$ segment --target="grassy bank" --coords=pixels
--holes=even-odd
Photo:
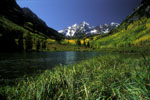
[[[0,97],[4,99],[13,100],[57,100],[55,99],[61,100],[59,99],[66,100],[97,100],[95,99],[100,100],[98,99],[105,100],[150,100],[150,64],[149,59],[143,56],[143,57],[138,59],[134,59],[128,58],[124,59],[118,56],[107,56],[103,57],[99,57],[89,60],[81,62],[80,64],[65,66],[60,65],[51,71],[47,70],[42,74],[38,76],[27,78],[23,81],[17,83],[16,82],[17,86],[11,87],[12,86],[1,87],[0,92]]]
[[[53,44],[49,44],[48,47],[47,51],[95,51],[91,48],[86,47],[82,46],[75,45],[67,44],[69,45],[64,44],[54,43]]]
[[[134,53],[143,54],[144,53],[149,54],[150,53],[149,50],[150,52],[150,47],[127,47],[129,48],[123,47],[114,48],[116,47],[112,48],[102,48],[96,49],[94,48],[90,50],[93,51],[101,51],[99,52],[103,51],[107,52],[111,52],[115,53],[113,52],[120,53]]]

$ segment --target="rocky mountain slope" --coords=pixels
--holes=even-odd
[[[149,18],[150,16],[150,0],[141,0],[141,2],[138,7],[134,9],[132,13],[123,21],[118,29],[125,28],[127,28],[129,24],[130,24],[141,19],[143,17]]]
[[[21,8],[17,5],[16,0],[1,0],[0,3],[0,16],[4,16],[4,17],[18,25],[19,25],[25,28],[30,27],[30,29],[34,29],[31,31],[34,31],[36,34],[37,30],[39,32],[41,32],[49,37],[57,39],[60,39],[58,38],[62,35],[60,34],[55,30],[51,28],[50,28],[46,25],[44,21],[43,21],[34,14],[30,9],[26,8]],[[31,26],[32,25],[27,25],[27,23],[31,23],[33,25]],[[25,23],[26,25],[28,27],[25,27]]]
[[[53,29],[48,27],[44,21],[43,21],[35,14],[29,9],[27,8],[21,8],[17,5],[16,0],[0,0],[0,43],[1,49],[0,51],[22,51],[27,50],[25,51],[37,50],[46,48],[47,44],[47,39],[53,39],[57,41],[60,41],[63,37],[63,35],[58,33],[57,31]]]
[[[91,42],[91,47],[98,48],[118,48],[127,47],[125,48],[133,47],[137,47],[148,48],[150,45],[150,1],[148,0],[142,0],[141,4],[132,12],[132,14],[127,17],[121,24],[121,25],[110,33],[105,35],[97,36],[95,36],[93,40]]]
[[[67,37],[74,37],[83,36],[91,34],[101,34],[110,32],[111,30],[119,26],[119,24],[117,23],[112,22],[111,24],[106,24],[98,26],[95,27],[84,21],[82,23],[78,25],[79,24],[75,24],[71,26],[70,26],[67,28],[63,30],[60,30],[59,33],[61,33]]]

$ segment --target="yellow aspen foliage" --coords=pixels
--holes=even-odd
[[[127,29],[129,29],[133,28],[134,25],[132,24],[130,24]]]
[[[93,39],[94,40],[96,40],[97,39],[96,35]]]
[[[91,39],[87,38],[86,37],[85,42],[87,42]]]
[[[52,39],[47,39],[48,44],[49,43],[53,43],[57,41],[53,39]]]
[[[135,44],[136,45],[141,43],[145,41],[150,41],[150,35],[146,35],[142,37],[133,42],[133,44]]]
[[[124,29],[120,32],[125,32],[125,29]]]
[[[146,23],[150,23],[150,18],[147,18]]]
[[[150,28],[150,24],[146,24],[146,28]]]
[[[60,42],[63,44],[68,44],[68,40],[66,39],[65,39]]]
[[[83,45],[84,44],[84,40],[80,40],[81,44]]]
[[[116,33],[112,35],[113,38],[118,36],[120,32]]]
[[[137,25],[138,25],[142,24],[142,20],[139,20],[134,23]]]
[[[74,40],[68,40],[70,44],[76,44],[76,41]]]

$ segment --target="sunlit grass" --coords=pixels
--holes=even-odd
[[[68,44],[63,44],[55,43],[51,43],[53,44],[49,44],[47,47],[47,51],[92,51],[93,49],[92,48],[88,48],[83,46],[74,45]]]
[[[150,27],[149,21],[150,19],[148,18],[141,18],[141,19],[129,24],[130,25],[125,26],[123,25],[127,22],[124,22],[118,29],[117,27],[118,32],[114,32],[103,37],[103,35],[96,36],[97,39],[95,39],[91,40],[90,45],[91,47],[96,48],[110,48],[127,47],[134,47],[149,46],[150,44],[150,39],[146,37],[149,36],[150,30],[149,25]]]
[[[12,99],[19,100],[61,100],[59,99],[66,100],[74,100],[72,99],[79,100],[124,100],[150,100],[150,73],[149,75],[150,68],[150,64],[149,59],[144,56],[143,57],[138,59],[134,58],[122,58],[118,56],[105,56],[103,57],[99,57],[81,62],[81,63],[73,65],[63,66],[62,65],[58,66],[54,69],[52,71],[48,70],[38,76],[26,78],[25,80],[17,83],[19,85],[12,87],[8,86],[1,88],[0,93],[3,98],[7,98],[9,100],[14,100]]]

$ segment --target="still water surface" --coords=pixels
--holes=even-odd
[[[22,76],[26,74],[31,74],[39,70],[51,69],[51,68],[55,67],[55,66],[60,64],[64,65],[73,64],[81,61],[87,59],[101,55],[104,55],[104,53],[96,52],[76,52],[72,51],[70,52],[40,52],[22,53],[0,53],[0,79],[11,79],[16,78]]]

